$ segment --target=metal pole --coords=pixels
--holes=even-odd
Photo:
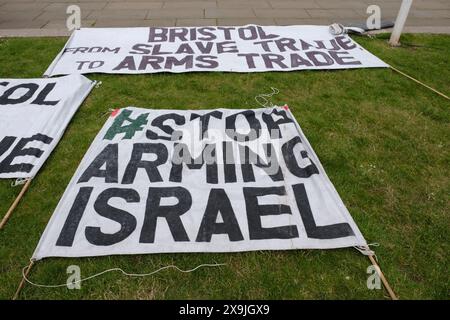
[[[393,31],[390,38],[389,42],[391,46],[398,46],[400,45],[399,40],[405,24],[410,9],[412,4],[413,0],[402,0],[402,1],[396,20]]]

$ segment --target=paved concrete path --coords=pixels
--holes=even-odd
[[[67,5],[76,4],[80,6],[82,17],[82,27],[165,26],[240,25],[251,23],[263,25],[316,24],[363,22],[367,19],[366,9],[372,3],[380,6],[383,19],[394,21],[402,0],[0,0],[0,35],[62,35],[67,34],[65,23],[67,16],[66,11]],[[412,31],[430,31],[450,33],[450,0],[415,0],[406,24]]]

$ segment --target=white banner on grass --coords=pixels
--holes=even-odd
[[[302,70],[307,69],[336,69],[382,67],[388,67],[388,65],[363,48],[346,35],[333,36],[327,26],[266,26],[248,25],[239,27],[168,27],[118,28],[88,28],[75,30],[63,49],[44,74],[49,76],[69,74],[104,73],[134,74],[143,73],[171,72],[176,73],[198,71],[253,72]]]
[[[0,79],[0,178],[30,178],[34,177],[59,141],[72,117],[91,90],[95,83],[80,75],[72,75],[64,77],[51,79]]]
[[[68,186],[42,236],[33,256],[37,260],[47,257],[72,257],[173,252],[226,252],[309,248],[322,249],[367,245],[364,239],[325,172],[320,162],[288,108],[275,108],[240,110],[226,109],[182,111],[178,110],[154,110],[129,107],[113,113],[93,142]]]

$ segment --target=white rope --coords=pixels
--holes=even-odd
[[[329,32],[333,35],[341,35],[345,33],[346,33],[345,27],[341,24],[337,23],[334,23],[329,26]]]
[[[25,184],[29,179],[30,178],[17,178],[16,180],[12,181],[11,186],[14,187]]]
[[[331,34],[336,36],[339,35],[351,33],[356,33],[361,35],[365,35],[365,33],[366,33],[364,29],[357,27],[346,27],[343,25],[339,23],[334,23],[329,26],[329,31]]]
[[[272,92],[267,94],[265,93],[259,94],[256,96],[255,97],[255,101],[260,105],[265,108],[274,106],[273,103],[267,98],[271,98],[274,95],[279,94],[280,90],[274,87],[271,87]]]
[[[123,274],[127,276],[134,277],[144,277],[152,275],[157,273],[166,269],[173,268],[180,272],[185,273],[189,273],[203,267],[217,267],[227,265],[223,263],[219,264],[202,264],[192,269],[184,270],[174,265],[170,265],[162,267],[152,272],[148,273],[141,274],[129,273],[120,268],[111,268],[90,276],[70,283],[72,285],[83,282],[113,271],[119,271]],[[29,266],[25,266],[22,270],[22,276],[25,281],[30,284],[37,287],[50,288],[67,287],[68,284],[48,285],[35,283],[28,279],[25,274],[25,270]]]
[[[371,244],[367,244],[367,246],[355,246],[354,248],[362,254],[368,256],[374,256],[376,261],[378,261],[377,257],[375,253],[370,247],[378,247],[379,245],[379,243],[369,243]]]

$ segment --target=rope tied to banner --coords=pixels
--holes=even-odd
[[[370,247],[378,247],[380,243],[371,243],[364,246],[355,246],[354,248],[364,255],[367,256],[374,267],[381,280],[389,295],[392,300],[398,300],[398,298],[388,282],[381,269],[378,263],[378,259],[375,253]]]
[[[369,243],[371,244],[367,244],[367,246],[355,246],[354,248],[362,254],[368,256],[374,256],[376,261],[378,261],[375,251],[372,250],[371,247],[376,247],[380,246],[379,243]]]
[[[273,91],[270,93],[262,93],[255,96],[255,101],[260,105],[265,108],[275,107],[273,106],[275,106],[270,99],[271,97],[280,93],[279,89],[278,89],[274,87],[270,87],[270,89]]]
[[[144,277],[153,275],[167,269],[174,269],[182,273],[188,273],[196,271],[198,269],[206,267],[216,267],[225,266],[227,263],[216,263],[212,264],[201,264],[191,269],[182,269],[175,265],[168,265],[148,273],[129,273],[118,267],[105,270],[87,277],[69,283],[70,285],[74,285],[94,278],[110,272],[117,271],[121,272],[123,275],[131,277]],[[34,286],[44,288],[52,288],[67,287],[68,283],[53,285],[39,284],[31,281],[28,278],[29,271],[36,261],[36,260],[30,258],[30,264],[22,268],[22,279],[28,283]],[[17,298],[19,290],[14,297]]]
[[[329,32],[334,36],[346,34],[353,33],[360,35],[365,35],[369,37],[371,37],[365,30],[359,27],[346,27],[342,24],[338,23],[334,23],[329,26]]]
[[[11,187],[15,187],[20,185],[24,185],[29,179],[30,181],[30,178],[17,178],[17,179],[11,182]]]

